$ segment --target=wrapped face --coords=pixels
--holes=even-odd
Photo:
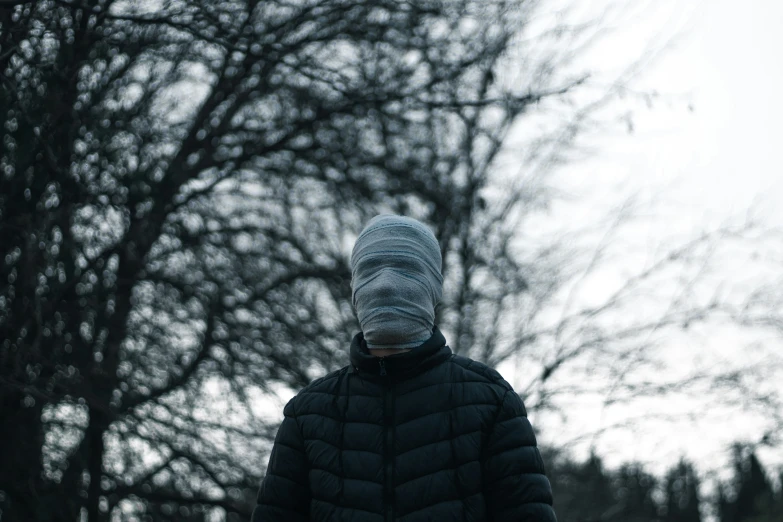
[[[421,222],[408,217],[389,215],[380,215],[372,219],[358,237],[351,256],[353,303],[369,349],[393,348],[406,349],[420,345],[432,335],[436,306],[442,295],[441,255],[438,243],[433,233]]]

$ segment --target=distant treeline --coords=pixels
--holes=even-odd
[[[777,480],[772,480],[772,474],[762,466],[753,450],[738,444],[734,449],[732,460],[733,475],[731,479],[720,483],[716,491],[707,495],[700,486],[700,476],[693,464],[684,459],[672,467],[661,477],[650,474],[639,463],[628,463],[617,469],[606,469],[600,457],[593,455],[583,462],[578,462],[551,451],[544,452],[553,489],[556,510],[559,522],[701,522],[717,515],[719,522],[783,522],[783,469],[777,470]]]

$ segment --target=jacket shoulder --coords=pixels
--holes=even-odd
[[[295,404],[303,399],[302,398],[310,394],[317,393],[335,393],[334,381],[349,370],[351,366],[345,366],[345,367],[338,369],[312,381],[297,392],[295,396],[291,398],[285,408],[293,412],[296,408]]]
[[[322,391],[330,386],[330,382],[335,379],[346,373],[351,366],[345,366],[312,381],[300,390],[299,394],[317,391],[315,392]]]
[[[473,378],[494,385],[502,387],[504,391],[514,391],[512,387],[501,375],[497,370],[483,363],[471,359],[467,357],[454,354],[449,361],[456,365],[468,374],[472,374]]]

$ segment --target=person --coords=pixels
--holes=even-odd
[[[352,300],[361,328],[350,344],[350,365],[312,382],[287,403],[252,516],[252,522],[342,521],[403,522],[436,521],[555,522],[552,493],[532,428],[520,397],[495,369],[452,352],[435,323],[435,309],[442,296],[442,258],[437,238],[427,226],[413,218],[384,214],[371,219],[357,239],[351,255]]]

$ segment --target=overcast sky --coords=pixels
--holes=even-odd
[[[754,206],[783,226],[783,155],[780,147],[783,136],[783,68],[780,55],[783,45],[783,3],[775,0],[750,0],[740,4],[726,0],[679,3],[683,8],[692,4],[687,20],[671,19],[682,24],[683,34],[635,84],[639,90],[657,90],[672,101],[657,103],[649,110],[634,110],[634,134],[622,139],[607,138],[603,143],[603,158],[617,170],[612,173],[636,185],[672,186],[666,196],[682,204],[682,215],[671,217],[699,224],[708,223],[716,217],[743,210],[756,201]],[[614,37],[612,47],[622,50],[625,33]],[[631,34],[647,34],[633,29]],[[692,100],[693,113],[687,109]]]
[[[649,110],[642,103],[633,107],[633,133],[606,134],[595,140],[598,152],[590,161],[578,162],[563,170],[559,177],[566,190],[579,196],[575,202],[553,207],[550,217],[565,229],[580,217],[620,202],[624,196],[634,192],[656,196],[656,216],[630,232],[647,237],[651,243],[664,243],[675,233],[686,234],[715,226],[731,216],[743,215],[748,209],[770,226],[783,227],[783,67],[780,55],[783,45],[783,2],[772,0],[751,0],[740,3],[723,0],[699,2],[692,0],[669,5],[670,10],[610,37],[593,58],[598,65],[628,58],[623,52],[638,46],[639,37],[669,19],[668,29],[679,27],[685,32],[635,83],[637,90],[657,90],[662,94]],[[671,459],[683,453],[704,463],[717,458],[725,462],[729,455],[721,452],[731,437],[751,437],[759,425],[752,417],[715,416],[709,420],[705,410],[704,422],[677,425],[676,437],[664,431],[633,437],[626,434],[607,440],[599,447],[618,458]],[[716,350],[740,347],[744,339],[735,337],[727,338],[718,332],[705,341]],[[783,454],[768,452],[762,455],[768,464],[783,465]],[[726,265],[724,276],[729,280],[736,277],[737,266]],[[771,340],[783,352],[783,339]],[[690,13],[685,18],[677,16],[677,9]],[[771,275],[781,282],[782,269]]]

